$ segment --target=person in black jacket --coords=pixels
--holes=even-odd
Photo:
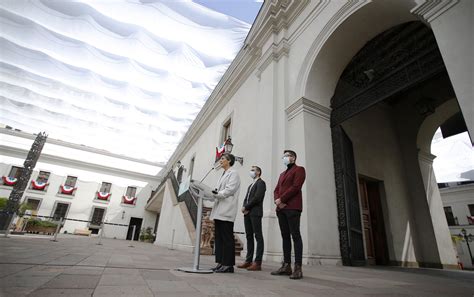
[[[266,190],[266,184],[261,178],[262,169],[257,166],[252,166],[250,173],[250,177],[253,178],[253,183],[249,186],[243,203],[242,212],[244,215],[244,221],[247,243],[247,254],[245,262],[237,266],[239,268],[245,268],[250,271],[260,271],[261,269],[262,259],[264,247],[264,243],[262,231],[263,202]],[[254,248],[254,236],[257,243],[257,247],[255,259],[253,262]]]

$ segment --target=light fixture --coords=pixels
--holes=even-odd
[[[231,153],[233,148],[233,144],[232,143],[230,135],[225,142],[224,145],[226,154],[227,153]]]

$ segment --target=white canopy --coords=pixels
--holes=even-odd
[[[0,123],[31,133],[45,131],[53,138],[107,150],[112,152],[159,162],[166,162],[225,71],[239,50],[250,28],[249,24],[217,12],[190,1],[154,1],[148,2],[136,0],[85,0],[65,1],[43,0],[0,0]]]

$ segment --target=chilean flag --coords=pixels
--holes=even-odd
[[[101,200],[108,200],[108,199],[111,195],[111,193],[103,192],[98,191],[97,194],[97,198]]]
[[[13,186],[17,183],[18,179],[13,177],[2,176],[3,182],[5,184],[9,186]]]
[[[66,185],[62,185],[60,186],[61,190],[62,195],[63,194],[72,195],[73,191],[77,189],[76,187],[71,187]]]
[[[136,197],[123,196],[123,203],[126,204],[135,204],[136,198]]]
[[[44,190],[45,188],[48,184],[47,182],[41,182],[34,180],[31,181],[32,184],[32,188],[36,190]]]
[[[225,145],[223,144],[218,147],[216,147],[216,156],[215,161],[217,162],[221,157],[224,154],[225,150]]]

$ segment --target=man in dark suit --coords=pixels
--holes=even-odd
[[[303,277],[302,270],[302,256],[303,246],[300,231],[300,220],[302,209],[302,187],[306,176],[304,167],[295,164],[297,156],[296,152],[289,150],[284,150],[283,163],[287,168],[280,176],[276,187],[274,191],[274,201],[277,207],[277,215],[279,223],[283,244],[284,261],[281,267],[270,274],[275,275],[290,275],[290,279],[300,279]],[[295,251],[295,262],[294,269],[291,268],[291,239],[292,237]]]
[[[257,166],[252,166],[250,173],[250,177],[253,178],[253,183],[249,186],[243,203],[242,212],[244,215],[244,221],[247,243],[247,254],[245,262],[237,266],[239,268],[245,268],[250,271],[260,271],[261,269],[262,259],[264,247],[264,243],[262,231],[263,202],[266,190],[266,184],[261,178],[261,168]],[[257,247],[255,259],[253,262],[254,246],[254,236],[257,243]]]

